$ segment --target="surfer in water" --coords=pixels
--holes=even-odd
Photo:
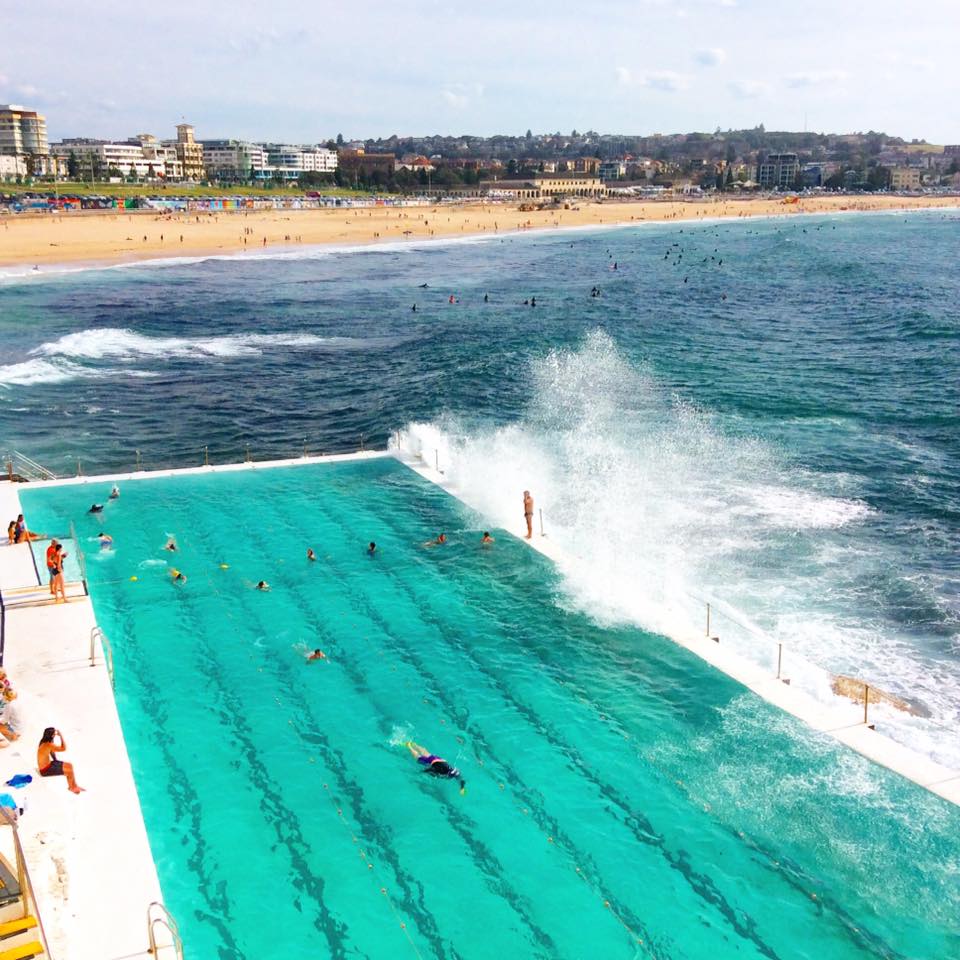
[[[462,796],[465,792],[466,783],[458,769],[439,756],[433,755],[422,746],[411,741],[407,741],[406,745],[419,764],[423,765],[425,772],[435,777],[458,780]]]

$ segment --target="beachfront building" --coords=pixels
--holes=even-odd
[[[896,191],[913,190],[919,190],[921,187],[921,172],[919,168],[915,167],[898,166],[891,169],[890,174],[890,185],[891,189]]]
[[[0,104],[0,154],[17,157],[44,156],[49,154],[46,118],[35,111],[28,110],[21,106],[12,104]]]
[[[572,197],[602,197],[606,195],[606,189],[599,177],[571,173],[569,174],[537,174],[528,178],[497,180],[481,180],[480,185],[480,192],[492,198],[519,200],[558,199]]]
[[[796,153],[779,153],[769,155],[757,164],[757,182],[761,189],[775,189],[788,190],[792,189],[800,171],[800,164]]]
[[[366,178],[381,179],[385,181],[393,175],[396,164],[396,155],[392,153],[368,153],[362,148],[339,149],[338,153],[338,162],[347,182],[362,175]]]
[[[600,180],[604,181],[613,180],[622,180],[626,175],[627,166],[625,162],[620,160],[609,160],[601,163],[598,169],[598,173]]]
[[[0,154],[0,182],[16,182],[18,178],[21,180],[28,175],[27,165],[25,157],[12,155]]]
[[[177,125],[177,139],[173,141],[164,141],[162,145],[174,148],[182,167],[182,178],[188,180],[202,180],[205,175],[203,145],[194,139],[194,128],[189,124],[183,123]]]
[[[252,180],[268,178],[272,173],[266,149],[259,144],[231,139],[201,141],[203,152],[205,170],[211,179],[246,182]]]
[[[133,177],[150,180],[182,180],[182,168],[176,151],[157,142],[156,138],[145,133],[126,141],[116,142],[85,138],[67,138],[51,146],[51,151],[63,166],[74,165],[75,175],[81,179],[111,179]]]
[[[337,151],[317,146],[300,146],[276,144],[269,144],[265,146],[267,152],[271,176],[278,179],[289,180],[297,180],[305,173],[324,173],[333,174],[338,165]]]

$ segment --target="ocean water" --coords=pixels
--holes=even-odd
[[[166,902],[178,920],[192,960],[252,960],[263,957],[566,958],[937,960],[960,955],[960,810],[782,715],[665,638],[631,626],[604,626],[568,602],[563,573],[502,529],[488,548],[478,543],[487,520],[392,459],[129,481],[100,517],[85,514],[95,490],[88,485],[23,490],[24,507],[40,526],[61,530],[74,521],[80,544],[107,528],[116,546],[86,561],[96,613],[114,648],[118,707]],[[414,739],[459,766],[467,788],[425,776],[403,745]],[[443,548],[423,544],[442,530],[450,540]],[[321,647],[328,659],[308,664],[305,652]],[[188,577],[180,586],[169,575],[174,565]],[[175,556],[163,549],[172,534],[179,545]],[[364,551],[370,538],[380,547],[372,559]]]
[[[551,537],[579,562],[563,566],[558,602],[605,625],[634,625],[671,634],[704,622],[706,600],[713,601],[713,632],[774,670],[776,643],[784,643],[790,674],[818,696],[830,697],[827,677],[809,664],[868,681],[907,700],[918,715],[877,709],[879,729],[943,761],[960,767],[960,336],[959,215],[939,211],[906,215],[843,215],[515,236],[472,242],[385,247],[8,277],[0,283],[0,440],[62,473],[192,464],[244,458],[384,446],[395,431],[456,480],[459,493],[493,522],[516,524],[519,492],[531,487]]]

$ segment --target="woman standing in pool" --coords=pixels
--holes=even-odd
[[[77,794],[85,790],[77,785],[72,764],[58,759],[57,753],[67,750],[66,745],[61,733],[54,728],[50,727],[45,729],[38,747],[37,762],[39,772],[42,777],[66,776],[69,790]]]

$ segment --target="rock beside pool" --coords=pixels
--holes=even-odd
[[[930,713],[923,705],[909,702],[863,681],[859,679],[842,675],[832,675],[831,688],[836,695],[846,697],[859,704],[864,704],[865,691],[868,690],[869,704],[885,704],[915,716],[928,717]]]

